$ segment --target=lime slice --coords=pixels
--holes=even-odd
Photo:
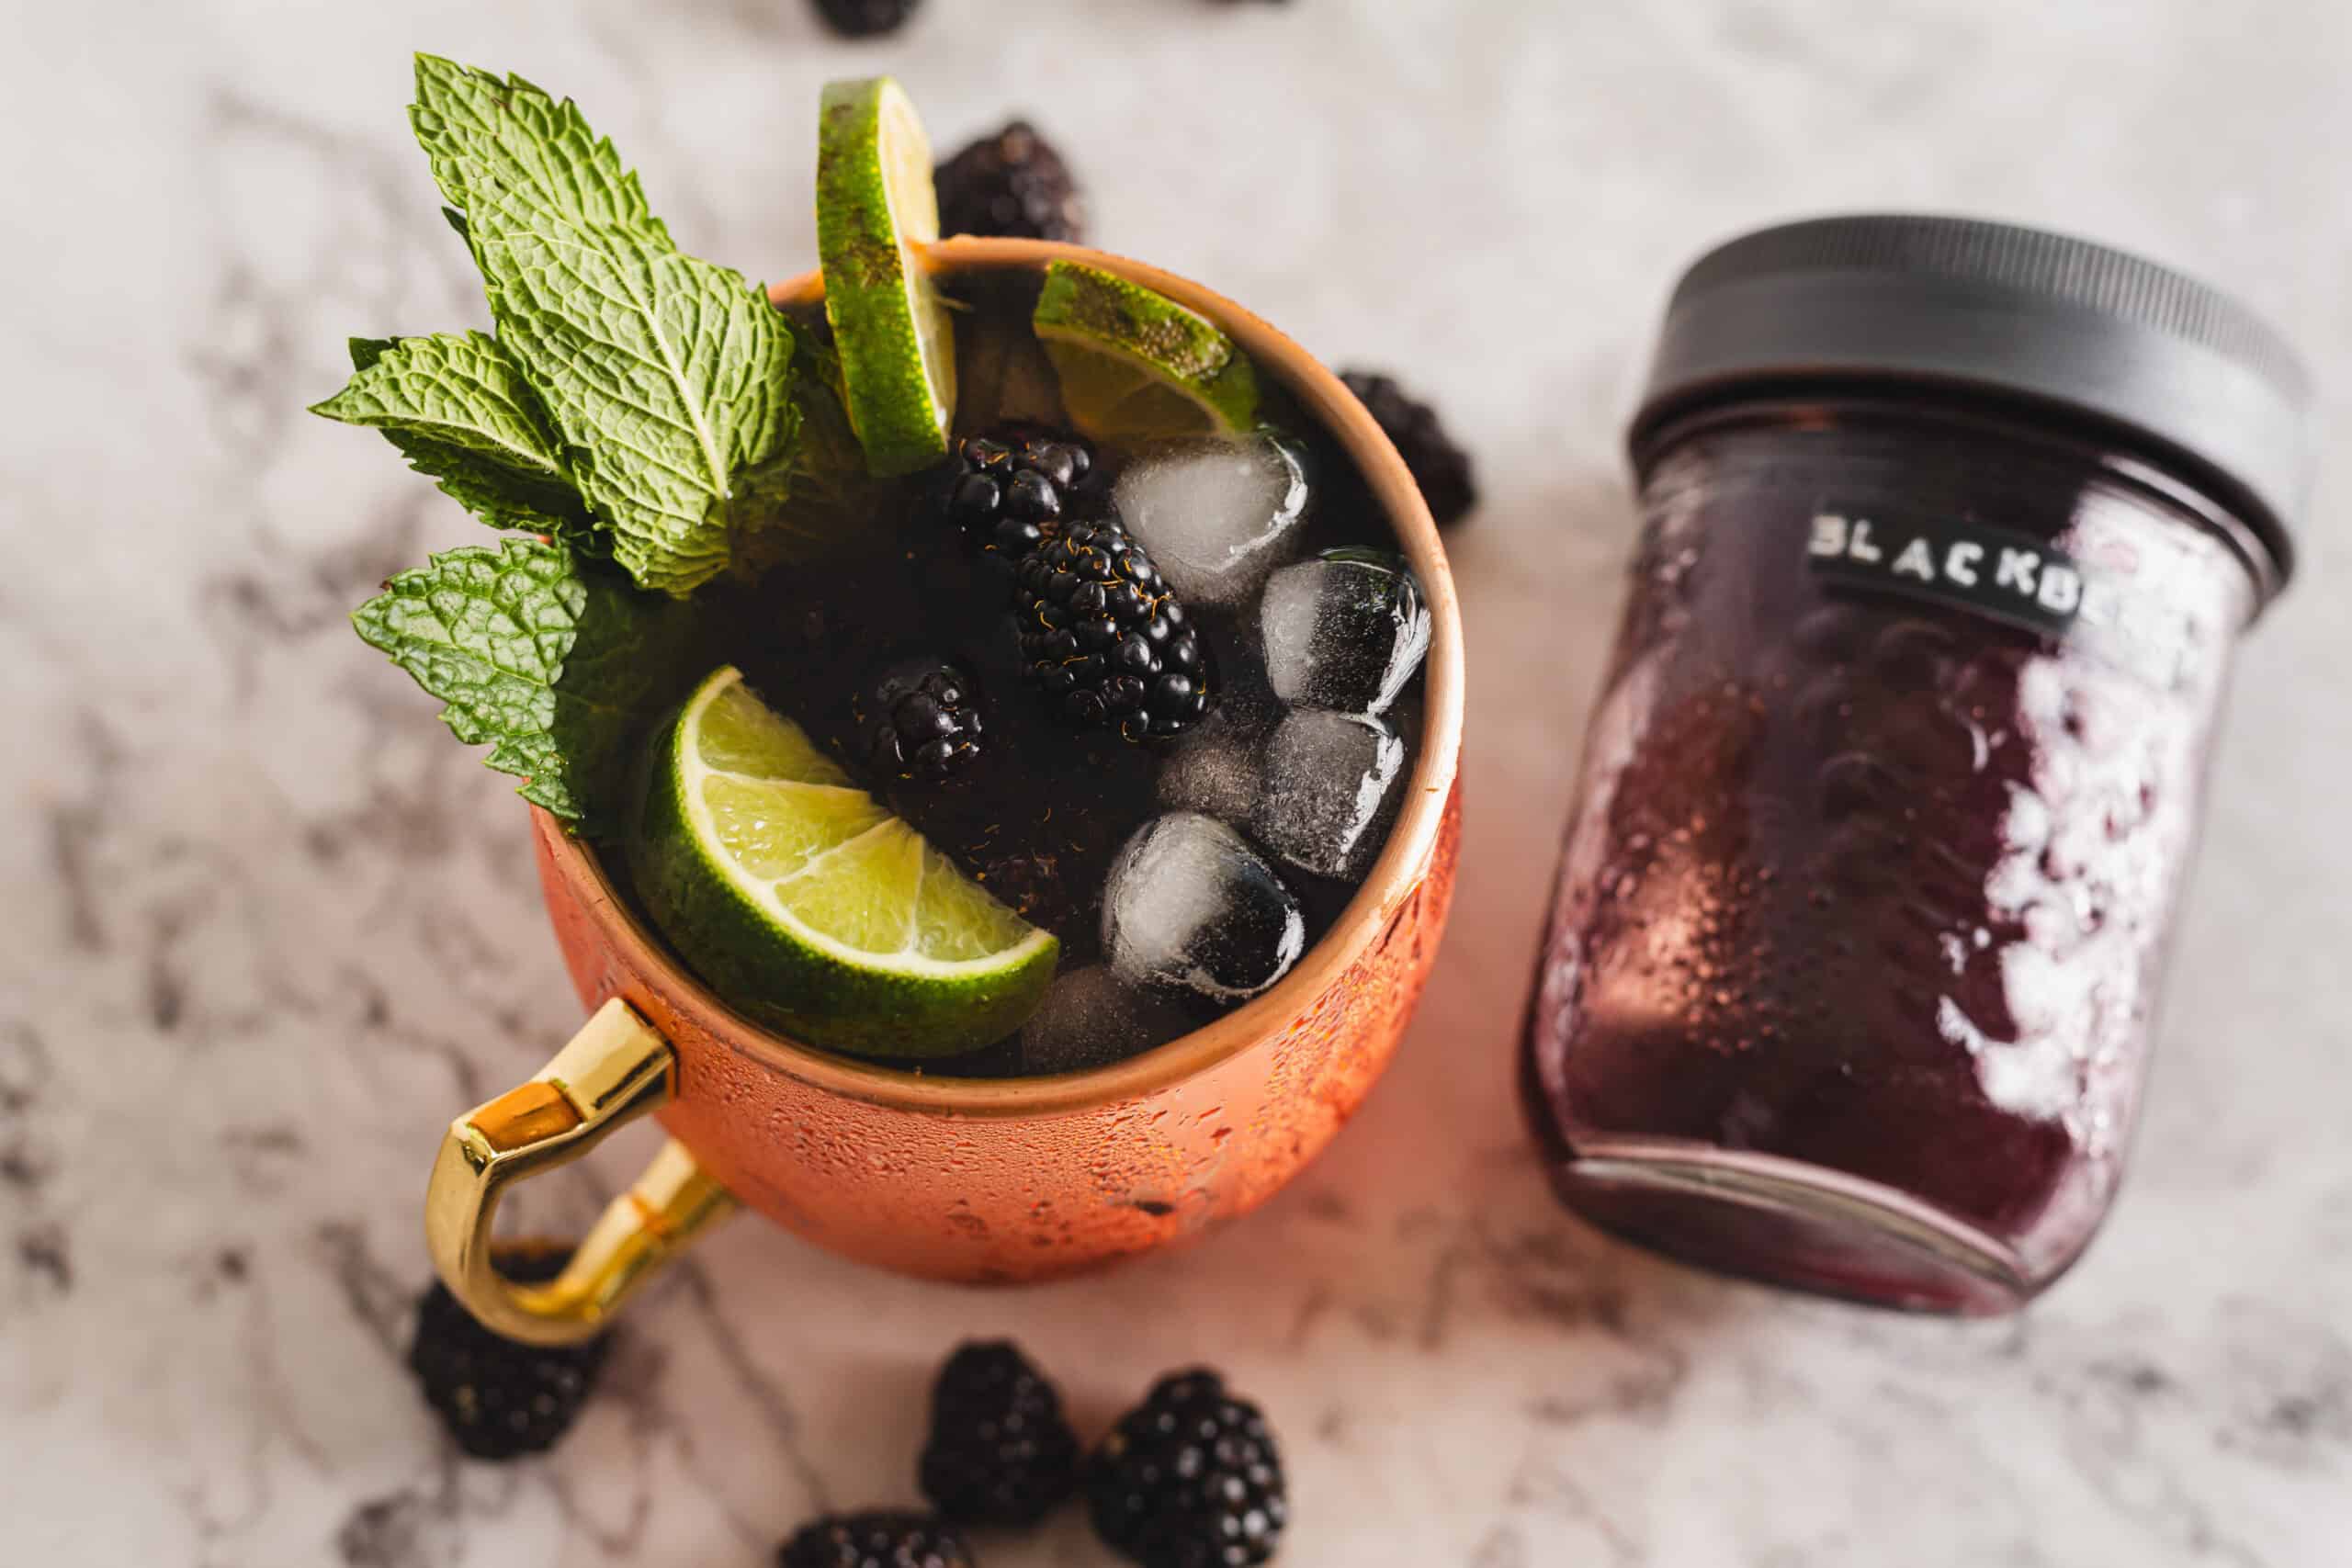
[[[874,474],[893,476],[927,466],[946,454],[955,401],[955,357],[950,317],[913,246],[939,238],[930,144],[910,99],[889,77],[830,83],[822,94],[817,184],[817,221],[826,302],[846,384],[849,414]]]
[[[1192,435],[1241,434],[1258,422],[1260,393],[1255,367],[1228,336],[1204,317],[1148,288],[1098,268],[1069,262],[1050,263],[1032,323],[1059,375],[1066,412],[1082,432],[1100,442],[1141,441]]]
[[[807,1043],[863,1055],[945,1056],[983,1046],[1012,1033],[1035,1008],[1056,971],[1059,942],[996,901],[911,829],[859,788],[792,723],[766,707],[730,665],[707,677],[657,743],[641,829],[630,851],[639,892],[664,933],[691,965],[741,1010]]]

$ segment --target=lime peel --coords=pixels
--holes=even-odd
[[[847,411],[873,473],[887,476],[920,469],[946,454],[956,397],[954,336],[950,314],[915,247],[939,238],[930,143],[910,99],[890,77],[831,82],[823,91],[820,113],[816,207],[826,311],[833,331],[846,391]]]
[[[1238,434],[1255,426],[1261,395],[1256,368],[1249,357],[1216,323],[1151,289],[1101,268],[1068,260],[1049,263],[1032,324],[1062,378],[1065,400],[1071,421],[1098,440],[1152,439],[1202,434]]]

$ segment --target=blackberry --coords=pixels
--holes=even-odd
[[[1026,121],[1015,119],[995,134],[976,140],[936,168],[934,178],[943,235],[960,233],[1083,243],[1085,205],[1064,157]]]
[[[1015,615],[1028,678],[1054,702],[1065,721],[1080,728],[1113,728],[1130,742],[1178,734],[1208,711],[1211,673],[1203,646],[1184,610],[1146,553],[1116,522],[1061,524],[1016,565]]]
[[[847,37],[871,37],[893,32],[905,24],[919,7],[922,0],[815,0],[815,6],[820,17],[835,33]]]
[[[1005,1340],[963,1344],[944,1363],[933,1387],[931,1435],[918,1464],[921,1489],[945,1517],[976,1524],[1028,1525],[1036,1521],[1076,1485],[1080,1449],[1054,1387],[1015,1345]]]
[[[932,1516],[910,1511],[875,1510],[859,1513],[826,1516],[805,1525],[778,1550],[778,1568],[975,1568],[975,1561],[958,1534]]]
[[[1073,492],[1084,487],[1096,469],[1093,448],[1076,436],[1026,429],[1008,429],[972,436],[960,443],[943,484],[942,508],[948,521],[979,547],[1014,562],[1037,547],[1066,511]]]
[[[870,707],[859,711],[861,722],[872,715],[868,762],[876,778],[940,782],[960,774],[980,753],[982,725],[978,691],[967,676],[953,665],[931,660],[896,666],[876,683]]]
[[[1287,1517],[1287,1493],[1274,1440],[1258,1407],[1229,1395],[1217,1373],[1199,1369],[1161,1379],[1142,1404],[1124,1416],[1092,1456],[1086,1484],[1093,1529],[1107,1544],[1146,1568],[1250,1568],[1272,1558]]]
[[[602,1337],[576,1346],[546,1348],[509,1340],[479,1324],[437,1280],[420,1300],[416,1330],[406,1359],[425,1397],[464,1454],[498,1461],[548,1450],[570,1428],[591,1391],[607,1353],[608,1342]],[[561,1248],[533,1247],[506,1249],[498,1259],[499,1271],[520,1282],[541,1283],[559,1275],[569,1255]]]
[[[1470,456],[1445,433],[1433,408],[1408,396],[1391,376],[1354,369],[1341,373],[1341,380],[1363,403],[1398,450],[1441,528],[1451,526],[1469,512],[1478,499]]]

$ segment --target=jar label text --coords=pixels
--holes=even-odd
[[[1894,594],[1953,606],[2016,626],[2090,648],[2162,688],[2178,680],[2188,637],[2177,614],[2129,592],[2130,575],[2086,566],[2041,538],[2000,528],[1946,520],[1920,521],[1861,515],[1858,510],[1820,510],[1811,518],[1806,550],[1809,567],[1844,590]]]
[[[2090,593],[2082,569],[2066,555],[2030,536],[1968,524],[1891,522],[1823,510],[1812,518],[1807,557],[1815,570],[1858,586],[1957,604],[2037,631],[2063,635],[2083,612]]]

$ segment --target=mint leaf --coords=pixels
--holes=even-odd
[[[354,339],[350,347],[356,373],[342,391],[311,409],[324,417],[380,430],[415,468],[492,527],[572,536],[586,534],[594,525],[571,481],[534,395],[500,344],[481,333],[388,340]]]
[[[441,716],[462,742],[491,745],[486,765],[526,779],[519,794],[598,837],[616,834],[623,823],[630,750],[647,724],[694,674],[691,612],[677,601],[639,592],[613,570],[582,558],[562,543],[512,539],[496,546],[466,547],[434,555],[427,567],[397,575],[352,617],[360,637],[384,652],[444,705]]]
[[[416,103],[411,108],[411,123],[431,163],[434,178],[450,204],[449,220],[466,234],[473,193],[485,179],[514,187],[526,206],[584,227],[634,230],[674,251],[663,224],[651,215],[636,174],[624,168],[609,140],[595,135],[571,99],[560,101],[515,74],[503,78],[422,52],[415,58]]]
[[[643,585],[682,596],[729,566],[733,529],[752,525],[781,498],[797,420],[789,397],[792,334],[778,313],[736,272],[683,254],[647,208],[638,179],[568,100],[560,102],[518,77],[502,78],[420,55],[412,122],[482,272],[498,337],[538,397],[589,509],[612,533],[613,556]]]

